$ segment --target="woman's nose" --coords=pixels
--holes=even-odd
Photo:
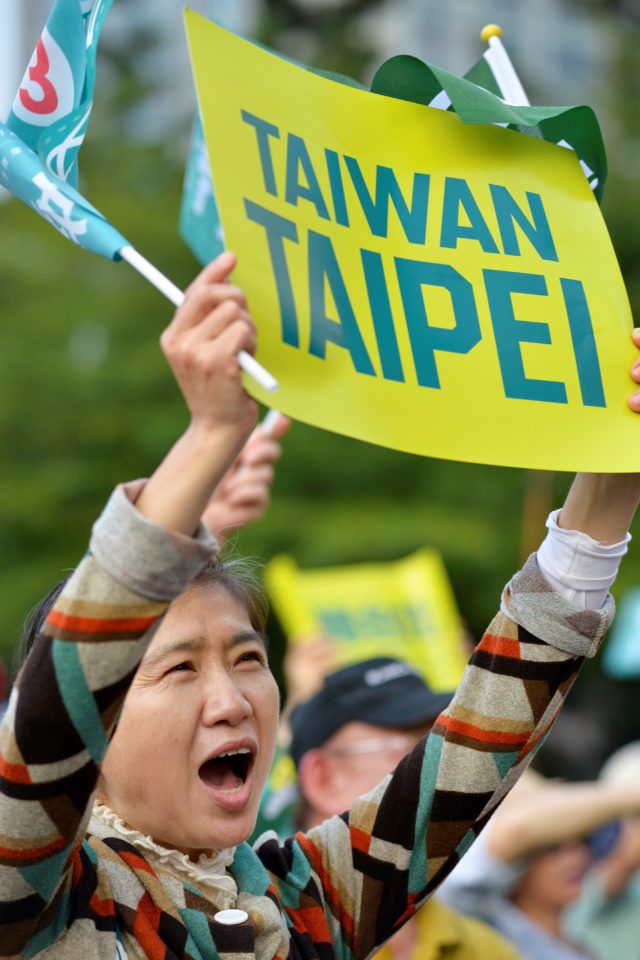
[[[205,680],[204,699],[202,713],[203,722],[207,725],[214,725],[220,723],[227,723],[235,726],[253,713],[252,705],[234,678],[225,672]]]

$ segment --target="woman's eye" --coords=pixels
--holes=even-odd
[[[185,661],[177,664],[169,669],[166,673],[171,673],[175,672],[192,670],[193,668],[190,662]]]
[[[261,665],[265,665],[266,661],[265,655],[261,652],[257,651],[248,651],[239,658],[239,662],[243,663],[248,662],[253,662],[257,663]]]

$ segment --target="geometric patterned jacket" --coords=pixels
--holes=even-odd
[[[155,627],[170,601],[183,591],[216,547],[203,527],[194,538],[171,535],[139,515],[133,504],[140,485],[117,488],[94,529],[90,549],[62,593],[22,671],[0,733],[0,957],[113,960],[117,958],[257,960],[365,960],[407,920],[453,868],[525,766],[553,722],[585,656],[593,655],[614,611],[611,599],[601,611],[577,611],[549,588],[532,557],[504,591],[502,608],[473,654],[455,697],[427,736],[375,790],[356,801],[348,812],[283,843],[266,833],[254,847],[240,845],[228,870],[238,890],[226,904],[244,909],[250,920],[231,927],[215,919],[221,901],[211,889],[148,857],[119,833],[89,826],[99,765],[128,685]]]

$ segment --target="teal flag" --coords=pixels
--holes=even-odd
[[[508,105],[499,97],[500,91],[490,65],[484,57],[462,78],[411,56],[400,55],[392,58],[381,65],[373,79],[371,89],[375,93],[456,112],[464,122],[501,124],[526,134],[539,137],[562,147],[574,150],[585,174],[591,183],[596,198],[601,201],[607,174],[607,160],[600,127],[592,109],[586,106],[537,107]]]
[[[202,265],[206,265],[218,256],[225,249],[224,238],[212,180],[200,113],[197,107],[192,126],[190,146],[185,174],[179,221],[179,231],[180,235],[196,258]],[[216,20],[211,9],[211,18]]]
[[[625,680],[637,680],[640,676],[640,589],[635,588],[628,591],[624,596],[617,610],[613,629],[610,637],[607,642],[602,660],[602,664],[605,674],[616,679]]]
[[[207,264],[224,250],[224,240],[215,197],[200,115],[197,112],[193,125],[191,141],[185,177],[179,223],[179,233],[200,263]]]
[[[78,173],[77,157],[87,130],[93,103],[96,69],[96,52],[101,31],[112,0],[56,0],[26,71],[7,120],[7,125],[27,147],[37,154],[45,167],[59,180],[77,187]]]
[[[39,158],[8,126],[0,123],[0,184],[38,213],[68,239],[85,249],[109,259],[119,259],[119,251],[129,243],[107,220],[70,185],[50,172]]]

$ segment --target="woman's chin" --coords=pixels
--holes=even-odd
[[[211,853],[211,851],[226,849],[237,846],[248,840],[254,829],[257,815],[252,805],[248,805],[241,811],[232,813],[227,811],[222,815],[204,817],[202,824],[202,830],[198,830],[198,836],[193,838],[196,842],[190,846],[196,847],[203,852]],[[194,825],[193,821],[189,826],[192,834]]]

